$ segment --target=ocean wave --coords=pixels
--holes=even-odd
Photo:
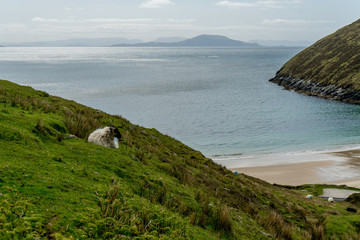
[[[327,161],[329,160],[338,162],[342,162],[348,158],[346,158],[335,153],[344,151],[348,151],[360,149],[360,145],[356,145],[344,146],[319,150],[292,151],[293,152],[276,153],[248,154],[237,154],[215,155],[212,156],[213,161],[229,168],[253,167],[262,166],[276,165],[283,164],[289,164],[306,162],[323,161]]]

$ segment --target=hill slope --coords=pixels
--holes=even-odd
[[[71,239],[270,239],[322,239],[331,237],[335,239],[359,239],[360,218],[353,211],[359,211],[357,206],[344,202],[331,204],[321,199],[304,199],[307,193],[320,193],[322,186],[306,186],[290,189],[273,185],[242,174],[237,175],[216,164],[201,154],[170,137],[163,135],[154,129],[148,129],[136,126],[119,116],[115,116],[27,87],[0,80],[0,239],[40,238]],[[123,138],[118,149],[111,149],[89,143],[85,140],[90,132],[99,127],[113,124],[118,126]],[[70,133],[79,138],[69,138]]]
[[[269,80],[290,89],[312,95],[355,103],[360,103],[360,19],[353,23],[318,41],[298,54],[290,60],[277,72],[275,77]]]

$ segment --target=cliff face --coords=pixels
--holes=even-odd
[[[318,41],[298,54],[287,62],[276,74],[274,78],[269,80],[287,88],[310,95],[328,98],[354,103],[360,103],[360,19],[353,23]]]

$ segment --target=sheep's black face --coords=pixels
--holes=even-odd
[[[121,139],[121,135],[119,131],[116,127],[112,126],[111,128],[112,132],[117,139],[118,137],[119,141]]]

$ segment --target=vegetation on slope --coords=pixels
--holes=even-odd
[[[349,207],[358,211],[358,207],[346,202],[332,204],[322,199],[305,200],[305,195],[317,186],[304,186],[309,191],[304,191],[276,186],[242,174],[235,174],[178,141],[155,130],[136,126],[120,116],[115,116],[23,86],[0,80],[0,239],[40,239],[44,238],[63,239],[269,239],[359,239],[360,219],[357,213],[346,211]],[[113,124],[118,127],[123,137],[118,150],[87,143],[86,139],[90,132],[99,127]],[[79,138],[69,138],[69,134],[75,134]]]
[[[290,60],[277,72],[276,76],[283,76],[285,75],[317,83],[323,86],[333,85],[337,87],[360,91],[360,20],[358,20],[353,23],[318,41],[298,54]]]

